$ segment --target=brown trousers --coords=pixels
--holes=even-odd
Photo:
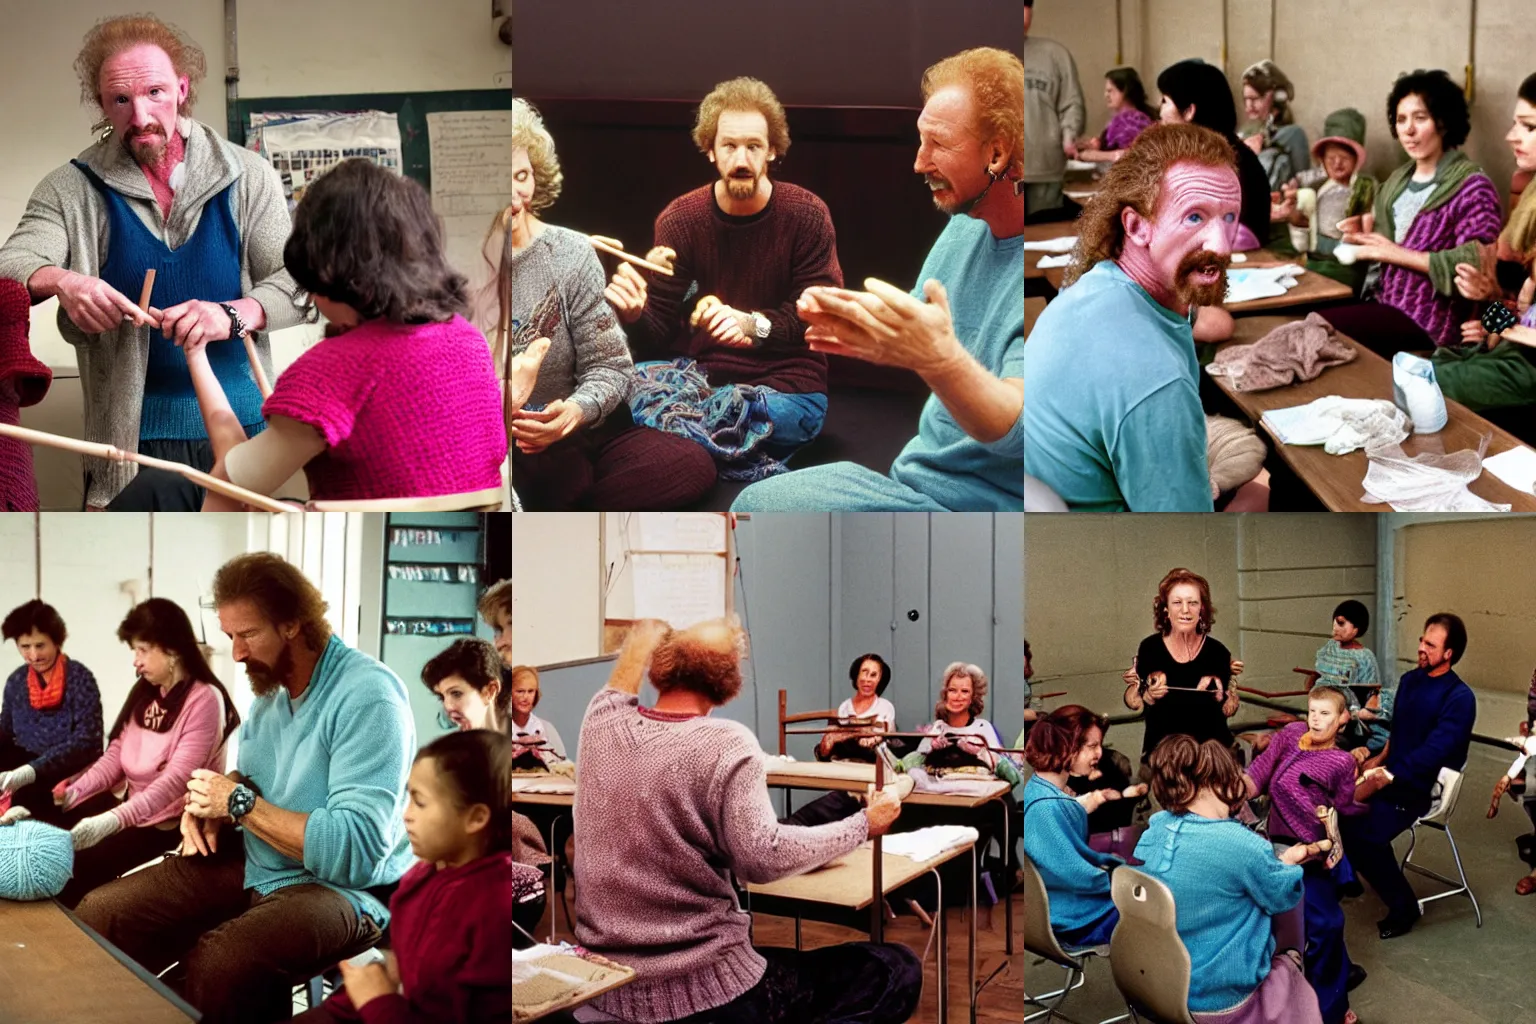
[[[93,890],[80,903],[77,913],[82,920],[150,972],[158,974],[177,960],[185,967],[184,998],[203,1013],[204,1024],[266,1024],[291,1018],[291,987],[376,944],[382,932],[375,922],[358,914],[344,895],[317,883],[288,886],[263,897],[244,886],[245,859],[241,835],[228,826],[219,833],[217,853],[210,856],[178,856]]]

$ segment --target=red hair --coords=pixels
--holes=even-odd
[[[1057,709],[1038,721],[1030,731],[1025,754],[1026,761],[1036,772],[1059,772],[1069,770],[1073,761],[1085,745],[1090,729],[1097,727],[1102,735],[1108,728],[1108,719],[1080,705],[1069,705]]]

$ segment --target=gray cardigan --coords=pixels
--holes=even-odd
[[[183,119],[180,130],[185,139],[185,181],[176,194],[168,223],[163,219],[143,172],[115,137],[93,144],[78,157],[125,199],[147,228],[173,249],[184,245],[196,231],[204,206],[233,182],[232,212],[240,234],[242,295],[259,301],[267,316],[267,332],[296,325],[304,321],[303,296],[283,265],[283,248],[292,226],[278,173],[257,154],[231,144],[203,123]],[[37,270],[51,265],[95,277],[107,257],[108,225],[104,200],[79,169],[67,164],[50,173],[34,190],[19,224],[0,250],[0,276],[26,283]],[[100,334],[85,334],[59,308],[58,325],[63,338],[76,348],[84,400],[84,439],[136,451],[151,330],[127,324]],[[135,464],[84,457],[87,505],[104,506],[135,476]],[[254,336],[260,359],[272,378],[270,344],[264,332]]]

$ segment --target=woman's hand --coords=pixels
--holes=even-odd
[[[1474,319],[1461,323],[1461,334],[1463,343],[1469,345],[1482,345],[1485,339],[1490,339],[1490,347],[1496,344],[1497,335],[1489,335],[1480,320]]]
[[[1225,688],[1219,677],[1212,675],[1206,675],[1201,678],[1196,688],[1203,691],[1214,688],[1214,696],[1217,701],[1221,701],[1225,699]]]
[[[1244,672],[1244,664],[1241,660],[1231,659],[1229,663],[1231,677],[1235,680],[1239,676]]]
[[[1495,246],[1478,242],[1479,266],[1461,262],[1456,265],[1456,289],[1463,297],[1475,301],[1485,301],[1502,296],[1502,289],[1496,278],[1497,253]]]
[[[932,737],[930,741],[930,750],[937,750],[945,749],[951,745],[951,740],[949,734],[943,731],[938,731]]]
[[[66,779],[57,784],[52,790],[52,798],[55,806],[67,811],[78,800],[78,796],[71,794],[68,789],[70,780]]]
[[[879,735],[867,735],[858,740],[859,746],[868,749],[876,747],[884,738]]]
[[[1297,865],[1326,853],[1332,849],[1332,842],[1326,838],[1312,843],[1298,844],[1290,847],[1281,854],[1279,859],[1290,865]]]
[[[872,838],[886,834],[901,812],[901,802],[895,792],[886,790],[875,791],[870,785],[867,797],[867,806],[865,811],[868,821],[868,835]]]
[[[1122,795],[1120,791],[1110,788],[1103,788],[1080,795],[1074,799],[1090,814],[1094,813],[1107,802],[1121,799]]]
[[[1371,231],[1345,233],[1342,241],[1357,247],[1357,259],[1371,260],[1379,262],[1401,263],[1403,247],[1382,235]]]
[[[568,436],[582,425],[584,417],[581,407],[568,399],[561,399],[551,403],[542,411],[521,411],[512,419],[511,432],[519,450],[530,455],[539,453]]]
[[[1159,670],[1150,674],[1148,678],[1148,687],[1143,696],[1144,701],[1149,704],[1153,703],[1167,695],[1169,691],[1166,674]]]
[[[1122,677],[1127,686],[1140,686],[1141,680],[1136,667],[1136,657],[1133,656],[1132,666],[1126,670]]]
[[[1374,231],[1374,213],[1366,213],[1346,218],[1336,225],[1338,230],[1344,235],[1364,233],[1368,233]]]
[[[360,1010],[369,1002],[386,995],[395,994],[398,990],[398,982],[392,980],[384,963],[373,962],[361,967],[354,967],[347,960],[338,964],[347,995],[354,1008]]]
[[[540,367],[551,346],[551,341],[547,338],[538,338],[529,343],[523,352],[512,357],[511,364],[509,412],[517,412],[528,400],[535,388]]]

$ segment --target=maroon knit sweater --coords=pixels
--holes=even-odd
[[[767,386],[785,393],[826,392],[826,359],[804,345],[805,324],[796,317],[795,302],[809,285],[843,285],[832,220],[825,204],[809,190],[778,180],[765,209],[747,218],[726,215],[714,199],[713,184],[696,189],[671,202],[656,219],[655,245],[668,246],[677,253],[674,276],[650,275],[648,301],[641,318],[626,329],[635,361],[689,357],[697,360],[712,385],[737,383]],[[772,324],[767,340],[751,348],[720,346],[702,327],[694,331],[687,323],[695,303],[705,295],[713,295],[739,311],[763,313]],[[697,282],[697,292],[688,296],[689,286]]]
[[[51,383],[52,370],[33,356],[29,344],[30,297],[24,285],[10,279],[0,279],[0,423],[20,426],[20,408],[36,404],[42,400]],[[39,506],[33,467],[33,452],[28,442],[0,437],[0,511],[35,512]]]
[[[636,981],[594,1001],[605,1013],[642,1024],[673,1020],[726,1004],[749,990],[762,976],[767,962],[751,947],[750,916],[741,910],[729,879],[732,874],[743,883],[763,883],[807,871],[853,850],[867,838],[868,819],[863,811],[831,824],[811,827],[779,825],[769,798],[761,749],[748,727],[725,719],[670,715],[639,707],[637,697],[607,687],[592,698],[582,726],[574,823],[578,898],[575,934],[580,945],[638,971]]]

